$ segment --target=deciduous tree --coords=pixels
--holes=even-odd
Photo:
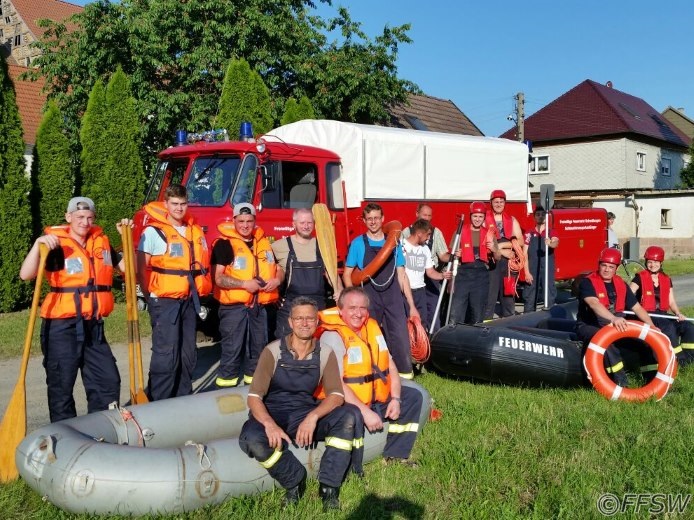
[[[407,34],[410,25],[387,27],[374,39],[368,37],[343,8],[334,19],[324,20],[314,13],[315,2],[308,0],[211,0],[183,2],[179,0],[123,0],[119,3],[98,0],[86,5],[84,11],[73,20],[81,28],[68,33],[65,23],[42,22],[46,30],[38,45],[43,53],[35,62],[45,76],[53,97],[58,98],[72,131],[76,134],[77,122],[86,105],[89,92],[98,79],[105,81],[119,63],[132,79],[132,87],[145,144],[142,155],[149,155],[171,144],[176,128],[202,129],[209,127],[214,119],[222,90],[225,67],[233,57],[245,59],[253,70],[257,71],[270,91],[274,121],[278,121],[287,98],[309,96],[317,115],[343,120],[374,122],[386,119],[388,105],[405,101],[407,93],[414,85],[397,77],[396,59],[399,45],[411,42]],[[340,34],[331,40],[327,35]]]

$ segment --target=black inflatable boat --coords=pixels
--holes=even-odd
[[[431,340],[431,362],[436,369],[447,374],[513,385],[568,387],[582,386],[586,384],[582,363],[581,343],[575,340],[574,328],[578,302],[572,301],[541,311],[499,319],[479,325],[449,325],[436,332]]]

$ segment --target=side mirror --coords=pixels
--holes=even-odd
[[[275,178],[265,165],[261,165],[260,167],[262,183],[262,191],[271,190],[275,190]]]

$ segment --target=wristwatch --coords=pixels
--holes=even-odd
[[[391,399],[400,403],[402,402],[402,399],[399,397],[391,397]]]

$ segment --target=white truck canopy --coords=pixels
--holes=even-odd
[[[529,201],[528,174],[528,150],[525,144],[505,139],[392,128],[327,120],[304,120],[276,128],[266,134],[265,138],[271,142],[274,136],[288,143],[309,145],[329,150],[339,155],[342,161],[342,175],[346,185],[348,207],[357,207],[365,200],[488,200],[492,189],[504,189],[509,201]]]

